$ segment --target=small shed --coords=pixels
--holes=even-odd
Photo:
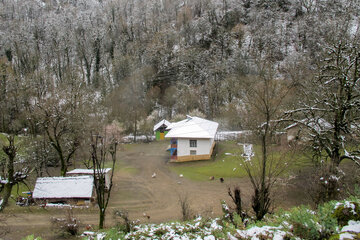
[[[163,119],[154,126],[153,130],[155,134],[156,138],[156,140],[161,140],[165,139],[165,135],[169,132],[166,130],[171,123],[168,121],[164,119]]]
[[[312,138],[310,136],[312,132],[319,133],[326,131],[327,131],[332,128],[331,124],[325,120],[321,118],[312,118],[310,119],[304,119],[296,122],[292,124],[285,128],[286,134],[286,139],[288,143],[291,142],[296,141],[299,143],[303,143],[308,141]]]
[[[92,169],[75,169],[66,173],[67,176],[93,176],[94,174],[94,170]],[[108,190],[110,186],[110,178],[111,168],[103,168],[105,169],[101,169],[100,172],[101,173],[105,175],[105,185]],[[97,173],[96,175],[98,175]]]
[[[45,177],[37,179],[33,193],[33,199],[38,203],[63,203],[75,205],[86,205],[90,203],[93,199],[94,190],[93,183],[94,185],[94,180],[92,176],[76,176],[72,177]]]

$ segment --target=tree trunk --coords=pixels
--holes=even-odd
[[[14,144],[14,138],[15,137],[12,136],[8,137],[9,145],[10,146],[3,146],[3,150],[7,156],[8,157],[6,166],[7,168],[7,176],[8,174],[7,182],[4,187],[4,191],[3,200],[2,204],[0,204],[0,212],[4,209],[8,202],[8,200],[11,195],[12,187],[14,184],[14,161],[16,156],[16,152],[17,150]]]
[[[137,128],[137,117],[135,117],[134,124],[134,142],[136,142]]]
[[[5,208],[11,195],[12,187],[13,186],[12,183],[8,182],[9,183],[5,184],[4,189],[4,193],[3,197],[2,202],[0,205],[0,212]]]
[[[99,229],[103,229],[104,228],[105,216],[105,211],[102,209],[100,209],[99,222]]]
[[[64,161],[61,161],[61,176],[64,177],[66,176],[67,170],[67,166],[64,162],[63,164]]]

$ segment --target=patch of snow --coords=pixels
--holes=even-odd
[[[56,207],[59,208],[70,207],[72,206],[68,204],[56,203],[48,203],[47,202],[46,207]]]
[[[356,221],[350,220],[347,225],[342,228],[341,232],[347,232],[360,233],[360,221]]]
[[[350,211],[353,215],[357,215],[356,208],[355,204],[349,201],[345,201],[344,203],[338,202],[335,204],[335,209],[340,208],[338,207],[343,206],[345,208],[351,208],[351,211]]]
[[[101,240],[105,238],[106,234],[107,233],[98,233],[96,237],[97,240]]]
[[[251,134],[251,131],[247,130],[243,130],[245,131],[218,131],[216,134],[216,139],[220,141],[231,140],[236,140],[240,138],[242,136],[246,136]]]
[[[216,240],[216,238],[212,235],[208,235],[210,236],[206,236],[205,235],[204,240]]]
[[[339,240],[345,240],[354,239],[355,235],[350,233],[341,233],[339,236]]]
[[[95,232],[90,231],[86,231],[84,232],[83,232],[81,236],[83,237],[86,236],[94,236],[95,234]]]
[[[235,237],[228,232],[227,234],[227,238],[230,240],[237,240],[239,239]]]
[[[212,223],[211,224],[210,228],[213,230],[222,230],[222,226],[221,226],[217,223],[217,219],[214,219]]]
[[[283,228],[282,226],[274,227],[270,226],[266,226],[260,227],[255,226],[246,230],[236,230],[237,232],[238,237],[242,239],[249,239],[256,240],[261,239],[258,237],[266,235],[270,237],[273,239],[279,240],[283,240],[285,235],[288,233],[281,230]]]

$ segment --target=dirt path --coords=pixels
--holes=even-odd
[[[169,167],[174,163],[168,163],[168,155],[166,151],[167,143],[162,142],[160,143],[154,143],[143,146],[140,152],[136,148],[125,153],[122,157],[126,164],[134,167],[138,170],[135,176],[116,175],[116,182],[121,184],[115,186],[114,194],[109,208],[116,208],[120,207],[129,211],[131,218],[136,219],[144,220],[143,213],[149,214],[151,222],[157,222],[180,219],[181,215],[179,201],[179,196],[187,196],[194,214],[208,214],[219,215],[221,211],[220,201],[224,199],[228,201],[227,192],[227,186],[236,180],[230,180],[225,183],[221,183],[217,180],[213,181],[196,182],[185,179],[170,171]],[[242,184],[241,180],[237,179],[236,182],[241,184],[244,189],[248,189],[248,183],[244,179]],[[151,177],[153,173],[156,173],[156,178]]]
[[[154,222],[160,222],[181,219],[181,215],[179,201],[179,196],[187,196],[192,210],[194,214],[200,214],[210,216],[217,216],[221,214],[221,209],[220,200],[231,201],[227,195],[227,186],[234,184],[240,184],[244,193],[250,193],[249,182],[245,179],[226,179],[224,184],[217,180],[213,181],[196,182],[182,178],[176,174],[170,171],[169,167],[174,163],[168,163],[168,153],[165,151],[168,144],[167,142],[155,142],[150,144],[132,145],[130,149],[119,153],[119,157],[125,166],[132,167],[136,169],[135,173],[129,173],[120,169],[115,171],[114,180],[114,185],[106,219],[106,225],[110,226],[114,224],[112,213],[114,209],[123,209],[129,211],[129,215],[132,220],[139,219],[141,223]],[[47,213],[22,213],[14,214],[5,212],[1,217],[5,218],[5,223],[0,221],[0,230],[6,228],[9,232],[4,236],[0,236],[4,239],[18,239],[32,233],[38,234],[46,239],[55,239],[54,234],[50,230],[50,217],[55,216],[64,217],[64,210],[52,210]],[[91,224],[96,225],[98,220],[96,209],[83,211],[77,209],[75,216],[81,220],[83,224]],[[152,178],[152,173],[156,173],[156,177]],[[151,218],[144,217],[144,213]]]

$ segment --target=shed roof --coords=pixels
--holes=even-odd
[[[188,118],[177,122],[175,122],[171,123],[167,128],[167,130],[171,130],[173,128],[182,126],[182,125],[188,121],[191,117],[189,116],[186,117]]]
[[[66,173],[67,174],[69,175],[74,174],[83,174],[92,175],[94,171],[93,169],[76,169],[72,170]],[[100,171],[100,172],[107,173],[112,170],[110,169],[112,168],[105,168],[101,170]]]
[[[161,127],[163,125],[165,125],[167,128],[171,123],[170,122],[164,119],[162,120],[155,125],[153,129],[153,131],[155,131]]]
[[[332,128],[332,124],[331,124],[322,118],[313,118],[309,119],[303,119],[299,121],[292,124],[285,128],[285,130],[287,130],[299,125],[304,126],[313,130],[317,132],[323,131]]]
[[[78,176],[74,177],[46,177],[37,179],[33,193],[33,198],[37,199],[50,198],[91,198],[93,191],[93,176]]]
[[[173,125],[170,131],[164,136],[167,138],[201,138],[206,139],[215,138],[215,135],[218,127],[218,123],[216,122],[197,117],[194,117],[188,116],[187,119],[181,121],[174,124]]]

